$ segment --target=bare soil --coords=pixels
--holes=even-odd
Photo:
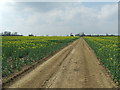
[[[57,53],[46,61],[40,65],[38,66],[30,72],[26,74],[8,86],[5,87],[10,88],[112,88],[116,87],[115,83],[113,81],[110,76],[107,72],[105,68],[101,65],[99,61],[93,52],[83,38],[80,38],[68,46]]]

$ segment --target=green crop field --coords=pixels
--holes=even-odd
[[[2,45],[2,76],[5,77],[11,74],[11,73],[18,72],[22,69],[21,68],[27,65],[30,65],[35,62],[42,59],[42,58],[47,56],[58,50],[63,47],[67,45],[71,42],[79,38],[77,37],[66,37],[62,36],[64,37],[54,36],[49,37],[39,36],[3,36],[2,39],[2,43],[1,41]]]
[[[99,59],[100,59],[100,61],[107,69],[108,67],[108,69],[115,81],[117,81],[120,85],[120,60],[119,62],[120,58],[120,52],[119,54],[120,50],[120,49],[119,45],[120,47],[120,42],[118,41],[118,37],[84,37],[84,38],[86,41],[94,51]]]
[[[45,57],[50,55],[56,51],[61,50],[59,49],[66,46],[70,43],[79,38],[80,37],[68,37],[62,36],[64,37],[58,36],[37,36],[2,36],[1,46],[0,47],[2,47],[2,76],[5,77],[6,77],[17,72],[21,71],[22,68],[26,66],[29,66],[34,63],[40,60]],[[103,36],[99,37],[87,37],[83,37],[93,50],[100,61],[108,70],[111,74],[114,80],[118,82],[120,85],[120,60],[119,62],[120,54],[120,42],[118,42],[118,37],[115,36],[111,37],[107,37]]]

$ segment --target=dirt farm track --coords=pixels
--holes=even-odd
[[[87,43],[85,42],[83,38],[80,38],[60,51],[50,58],[43,63],[38,66],[33,70],[17,80],[13,83],[10,85],[6,87],[11,88],[113,88],[117,86],[115,84],[108,74],[105,69],[99,62],[99,61],[93,52],[89,47]]]

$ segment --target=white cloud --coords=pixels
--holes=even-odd
[[[108,33],[116,33],[117,31],[117,19],[116,21],[114,20],[110,22],[111,18],[117,18],[117,4],[113,4],[107,5],[102,6],[102,8],[98,9],[90,7],[85,6],[81,3],[68,3],[70,4],[64,3],[60,3],[57,7],[56,4],[54,8],[54,5],[51,9],[43,11],[42,11],[37,8],[37,10],[33,9],[31,5],[31,7],[27,7],[27,6],[22,7],[22,10],[20,10],[20,6],[18,11],[16,8],[16,6],[12,5],[5,6],[5,7],[7,10],[5,11],[3,10],[4,13],[9,15],[9,14],[11,15],[7,17],[7,15],[3,16],[4,20],[5,18],[4,26],[11,23],[9,23],[10,21],[8,20],[12,20],[13,26],[11,25],[12,26],[7,28],[12,29],[14,29],[19,32],[22,32],[27,34],[28,32],[36,34],[40,33],[41,34],[64,34],[72,32],[75,33],[83,32],[88,33],[95,33],[99,34]],[[43,7],[41,5],[40,9],[44,8],[51,8],[49,7],[44,7],[44,4]],[[56,3],[52,4],[53,5],[55,4]],[[62,8],[61,6],[62,4]],[[48,4],[49,6],[49,3]]]
[[[116,4],[112,5],[106,5],[102,7],[100,13],[97,14],[99,14],[98,17],[98,18],[102,19],[106,19],[111,17],[115,15],[116,13],[117,15],[118,9],[118,5]]]

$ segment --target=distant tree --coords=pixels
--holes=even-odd
[[[107,36],[109,36],[107,32],[106,35]]]
[[[80,34],[75,34],[75,36],[80,36]]]
[[[28,36],[35,36],[33,34],[29,34]]]
[[[112,34],[111,34],[110,36],[116,36]]]
[[[71,32],[70,36],[74,36]]]
[[[17,32],[13,32],[12,35],[13,36],[17,36],[19,34]]]
[[[85,36],[85,33],[84,32],[79,35],[81,36]]]
[[[2,34],[5,36],[10,36],[11,34],[11,32],[7,31],[6,31]]]
[[[0,33],[1,36],[24,36],[22,35],[17,34],[17,32],[14,32],[12,33],[8,31],[3,31],[5,32]]]
[[[90,33],[89,35],[85,35],[88,36],[92,36]]]

